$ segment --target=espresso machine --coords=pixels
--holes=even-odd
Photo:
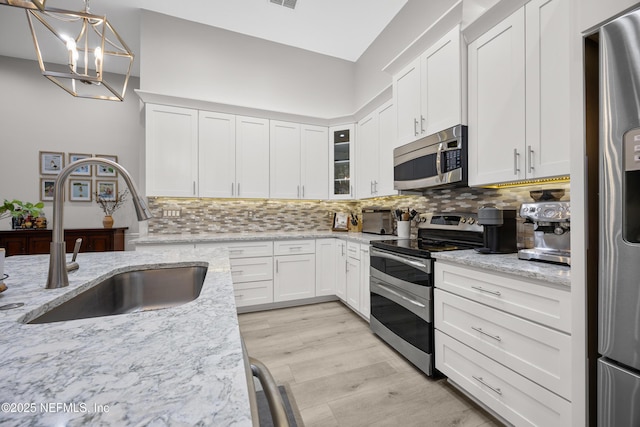
[[[518,258],[526,260],[538,260],[570,265],[570,201],[547,200],[522,204],[520,208],[520,216],[528,223],[533,223],[533,248],[518,250]]]

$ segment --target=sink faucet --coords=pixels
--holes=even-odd
[[[46,286],[47,290],[69,286],[66,259],[66,245],[64,240],[63,217],[64,193],[64,184],[69,175],[79,167],[87,165],[102,165],[111,167],[119,171],[130,191],[136,212],[139,221],[149,220],[152,216],[140,194],[129,173],[119,164],[110,160],[102,158],[95,157],[82,159],[74,162],[62,169],[55,181],[53,197],[53,214],[52,241],[50,245],[50,258],[48,276]]]

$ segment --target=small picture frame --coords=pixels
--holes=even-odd
[[[69,200],[77,202],[90,202],[92,199],[92,181],[84,179],[70,179],[69,182]]]
[[[73,171],[70,175],[73,176],[92,176],[92,170],[91,165],[83,165]],[[69,164],[74,162],[78,160],[86,159],[92,156],[89,154],[69,153],[68,158]]]
[[[117,177],[117,172],[114,168],[103,165],[96,165],[96,176],[101,177]],[[98,157],[113,161],[117,163],[117,156],[112,155],[108,155],[96,154],[95,157]]]
[[[348,231],[348,219],[349,215],[347,213],[341,212],[336,212],[334,214],[332,230],[335,231]]]
[[[116,201],[118,196],[118,180],[96,180],[96,191],[98,195],[102,200],[109,201]]]
[[[54,201],[54,193],[55,179],[49,178],[40,178],[40,201]]]
[[[58,175],[64,167],[64,153],[60,152],[50,152],[40,151],[39,155],[40,175]]]

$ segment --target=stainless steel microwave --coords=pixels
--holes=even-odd
[[[433,188],[449,186],[466,186],[468,181],[467,172],[468,153],[467,138],[467,126],[459,125],[425,137],[394,149],[394,189],[409,192],[418,192]]]

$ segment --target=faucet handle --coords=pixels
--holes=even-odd
[[[75,243],[74,250],[71,262],[66,264],[66,269],[68,272],[73,271],[79,269],[79,264],[75,261],[78,253],[80,249],[82,241],[82,238],[78,238]]]

